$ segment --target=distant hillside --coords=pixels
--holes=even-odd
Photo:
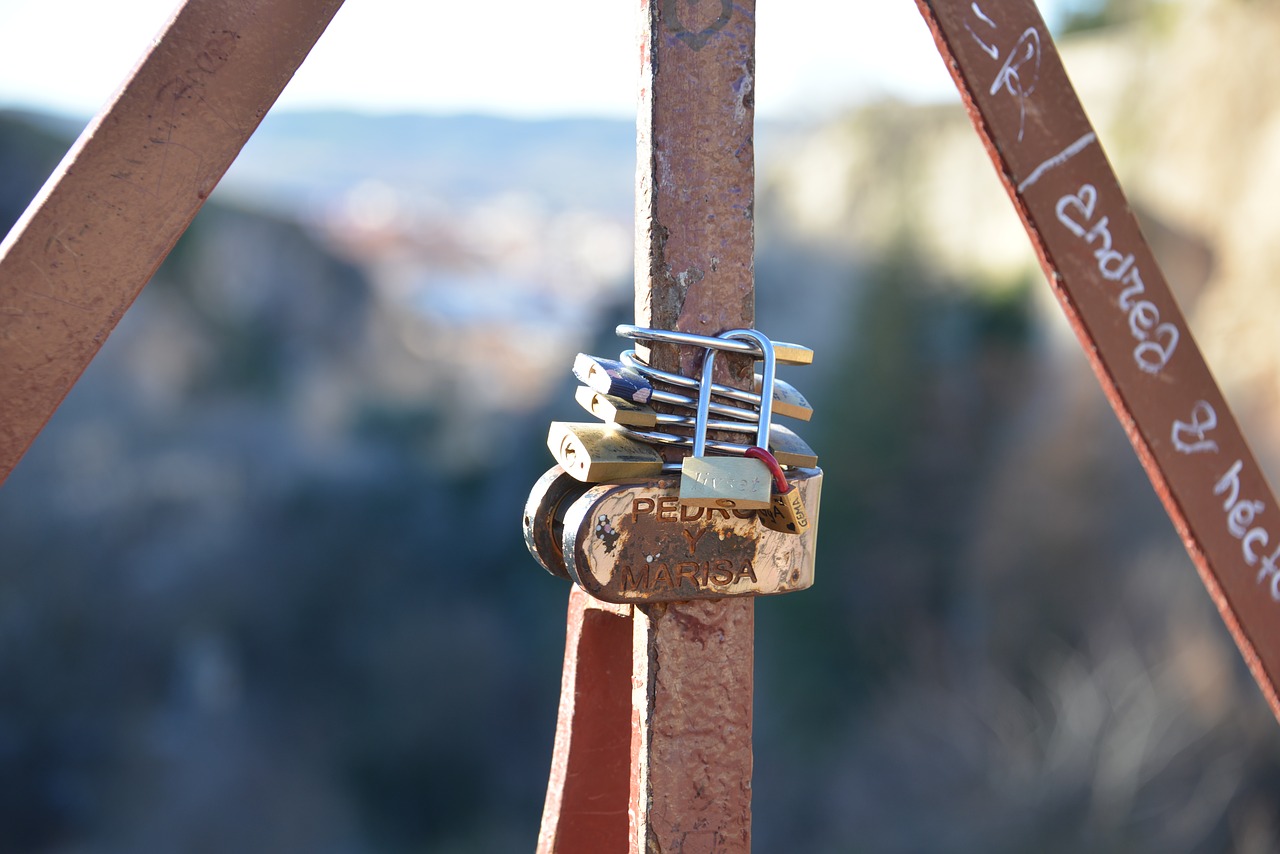
[[[602,119],[521,120],[486,116],[364,115],[346,112],[270,112],[226,177],[223,189],[260,198],[283,197],[292,202],[335,194],[367,180],[385,181],[403,191],[452,204],[510,192],[529,193],[553,207],[586,207],[617,215],[630,215],[635,166],[635,128],[632,122]]]

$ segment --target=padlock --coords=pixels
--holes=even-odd
[[[794,469],[789,472],[790,484],[798,491],[808,511],[810,526],[803,535],[793,536],[763,527],[756,517],[759,511],[682,505],[679,499],[679,478],[673,473],[651,478],[592,485],[565,510],[563,524],[563,555],[570,577],[593,597],[612,603],[647,603],[781,594],[805,589],[813,585],[822,470]]]
[[[558,464],[546,472],[533,486],[525,507],[522,525],[526,546],[541,566],[554,576],[572,581],[566,566],[563,553],[563,518],[568,506],[590,487],[567,473]]]
[[[587,386],[579,386],[575,391],[575,400],[586,410],[606,422],[641,427],[653,427],[658,423],[656,411],[647,405],[635,403],[629,400],[597,391]]]
[[[662,471],[663,457],[651,446],[626,436],[618,425],[576,422],[552,422],[548,436],[548,446],[556,460],[566,473],[580,481],[592,483],[655,475]]]
[[[575,358],[572,369],[574,374],[580,381],[593,390],[639,404],[648,403],[654,388],[643,376],[633,369],[616,360],[604,359],[580,352]]]
[[[620,336],[636,340],[688,345],[706,349],[717,349],[729,352],[749,355],[760,361],[766,360],[765,352],[755,337],[736,336],[726,333],[713,337],[672,330],[646,328],[628,324],[617,325],[615,332]],[[769,342],[775,364],[798,365],[810,365],[813,360],[813,349],[787,342]],[[762,334],[754,330],[750,330],[765,340]]]
[[[817,466],[818,457],[811,447],[799,436],[793,431],[781,425],[774,425],[771,431],[768,448],[781,465],[809,468]]]
[[[810,529],[810,522],[805,505],[798,486],[790,483],[782,467],[773,455],[766,450],[758,447],[747,449],[746,456],[762,460],[769,466],[774,478],[771,507],[758,511],[757,516],[761,524],[770,529],[789,534],[802,535]]]
[[[775,377],[773,386],[772,409],[774,415],[784,415],[806,421],[810,420],[813,414],[812,407],[802,393],[793,386]],[[697,390],[700,384],[699,380],[650,367],[637,357],[635,350],[629,350],[622,353],[620,357],[622,364],[638,372],[651,383],[664,382],[670,385]],[[763,385],[763,375],[755,374],[753,392],[713,383],[712,390],[713,394],[748,404],[753,407],[758,407],[760,402],[760,391]],[[737,417],[713,401],[710,408],[711,413]],[[655,401],[664,402],[655,397]],[[751,410],[736,410],[740,412]]]
[[[772,400],[773,414],[791,417],[804,421],[809,421],[813,414],[813,408],[801,392],[793,386],[781,380],[775,378]],[[763,386],[763,377],[759,374],[755,374],[755,393],[759,394]]]
[[[716,349],[708,349],[704,358],[696,421],[692,443],[692,455],[683,459],[680,487],[680,503],[687,506],[738,509],[763,509],[771,506],[770,487],[770,474],[766,465],[757,459],[716,456],[706,457],[708,414]],[[748,336],[757,341],[765,354],[764,371],[766,386],[771,388],[775,368],[770,341],[755,330],[736,330],[725,333],[725,337]],[[756,444],[762,447],[768,447],[771,415],[771,394],[762,394]]]

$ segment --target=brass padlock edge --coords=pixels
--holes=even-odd
[[[542,475],[531,489],[524,509],[522,527],[525,544],[532,556],[551,575],[568,581],[572,581],[564,561],[562,532],[556,530],[555,517],[559,509],[586,490],[586,485],[569,475],[557,464]]]
[[[578,480],[589,483],[619,480],[626,477],[652,476],[660,473],[664,461],[661,455],[651,446],[627,436],[626,429],[620,425],[591,422],[568,422],[552,421],[548,433],[547,446],[563,469]]]

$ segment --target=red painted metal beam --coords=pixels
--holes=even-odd
[[[1280,717],[1276,680],[1280,673],[1280,510],[1160,271],[1069,79],[1043,20],[1031,0],[917,0],[977,129],[1026,228],[1049,281],[1127,435],[1271,708]]]
[[[342,4],[339,0],[188,0],[177,12],[113,100],[89,125],[19,222],[0,246],[0,471],[3,482],[178,239]]]
[[[537,850],[540,854],[580,852],[621,852],[627,850],[630,764],[632,641],[632,607],[600,602],[575,585],[571,590],[568,609],[566,649],[554,753]]]

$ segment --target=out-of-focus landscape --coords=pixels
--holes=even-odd
[[[507,852],[533,849],[552,752],[568,590],[527,555],[517,521],[530,485],[553,462],[543,443],[549,419],[580,420],[568,366],[578,350],[611,356],[624,347],[611,328],[631,319],[634,126],[622,120],[273,113],[0,493],[0,852]],[[814,346],[816,364],[783,372],[816,406],[813,422],[792,425],[819,453],[826,473],[816,587],[757,603],[754,846],[760,852],[1268,852],[1280,850],[1280,729],[1260,696],[1050,295],[1020,224],[960,106],[876,102],[819,123],[761,122],[757,138],[757,325],[770,336]],[[1059,38],[1064,60],[1192,328],[1273,484],[1280,483],[1280,292],[1272,277],[1280,263],[1280,8],[1243,0],[1111,3],[1072,18]],[[0,225],[13,224],[83,124],[33,113],[0,113]]]

